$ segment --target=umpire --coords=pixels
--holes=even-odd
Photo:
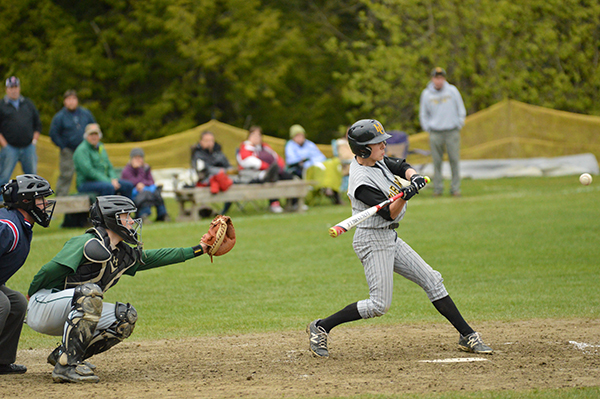
[[[4,186],[0,189],[5,203],[0,210],[0,374],[21,374],[27,371],[26,366],[14,364],[19,340],[27,307],[27,300],[24,295],[7,287],[6,283],[24,264],[29,254],[34,221],[46,228],[49,224],[54,206],[54,201],[49,201],[44,198],[54,193],[45,179],[35,175],[21,175]]]

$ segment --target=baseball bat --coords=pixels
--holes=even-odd
[[[390,204],[398,199],[402,198],[404,193],[402,192],[390,198],[357,214],[350,217],[338,223],[334,226],[329,229],[330,236],[334,238],[346,232],[360,223],[367,219],[371,217],[381,209],[386,206]],[[430,183],[430,177],[424,176],[426,183]]]

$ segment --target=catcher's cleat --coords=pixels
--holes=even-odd
[[[493,349],[486,345],[482,340],[478,332],[474,332],[466,336],[460,335],[458,346],[461,350],[468,352],[484,354],[489,354],[493,353]]]
[[[309,344],[310,350],[315,356],[323,358],[328,358],[329,356],[327,341],[328,341],[328,334],[321,326],[317,326],[317,322],[321,320],[316,320],[310,323],[309,323],[306,330],[309,335]]]
[[[97,377],[91,369],[84,364],[80,364],[73,366],[70,365],[64,366],[59,363],[57,363],[52,373],[52,378],[54,382],[61,383],[67,382],[80,383],[96,383],[99,381],[99,377]]]
[[[54,366],[58,363],[58,359],[60,355],[61,346],[60,345],[52,351],[47,358],[47,362],[53,366]],[[82,363],[92,370],[93,370],[97,369],[95,365],[86,361]]]

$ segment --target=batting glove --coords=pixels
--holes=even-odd
[[[412,184],[402,188],[401,190],[404,194],[401,198],[406,201],[410,200],[413,196],[418,194],[418,191],[416,187]]]
[[[417,190],[417,191],[425,187],[426,183],[426,182],[425,178],[420,175],[416,174],[415,174],[411,176],[410,180]]]

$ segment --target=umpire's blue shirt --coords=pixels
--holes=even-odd
[[[0,285],[4,285],[12,275],[14,275],[25,262],[30,250],[30,245],[32,238],[32,224],[25,220],[24,216],[18,210],[8,210],[3,207],[0,211]]]

